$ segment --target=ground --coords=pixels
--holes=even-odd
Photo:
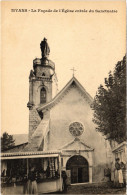
[[[126,194],[125,188],[119,188],[117,189],[112,187],[104,186],[94,186],[88,187],[81,185],[83,186],[69,186],[67,192],[67,194],[86,194],[84,195],[89,194]]]
[[[95,194],[99,195],[100,194],[108,194],[106,195],[113,194],[119,194],[123,195],[126,194],[126,190],[125,186],[124,188],[114,188],[112,184],[113,183],[104,183],[100,184],[96,184],[88,185],[84,184],[78,185],[72,185],[68,186],[68,187],[67,191],[61,192],[62,193],[58,192],[57,194],[83,194],[87,195],[88,194],[90,195]],[[54,194],[56,194],[55,192]]]

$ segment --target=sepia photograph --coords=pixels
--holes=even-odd
[[[126,81],[126,0],[106,0],[102,1],[92,0],[84,0],[80,1],[76,0],[62,1],[43,0],[39,1],[3,1],[1,3],[1,116],[1,195],[7,195],[34,194],[38,195],[47,194],[115,194],[126,194]]]

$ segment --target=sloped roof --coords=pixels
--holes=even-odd
[[[30,158],[37,158],[52,157],[58,157],[61,153],[61,151],[55,150],[57,151],[50,150],[52,151],[44,151],[46,152],[42,151],[35,151],[29,152],[31,151],[27,152],[21,152],[23,151],[19,152],[5,153],[1,153],[1,158],[2,160],[7,159],[21,159],[25,158],[23,159]]]
[[[14,146],[11,148],[4,151],[2,152],[5,153],[10,153],[19,152],[23,151],[23,150],[28,144],[28,142],[24,143],[23,143],[19,145]]]
[[[67,90],[72,84],[75,84],[78,88],[85,96],[88,100],[89,103],[91,104],[93,102],[93,98],[88,94],[84,88],[75,77],[72,77],[72,78],[65,86],[51,101],[50,102],[38,107],[37,110],[38,112],[45,109],[52,107],[56,103],[58,99],[60,99]]]
[[[40,147],[43,140],[46,136],[49,130],[49,120],[42,120],[35,131],[32,135],[30,143],[25,147],[23,151],[35,151],[39,150]]]
[[[116,152],[120,150],[121,148],[125,147],[125,149],[127,145],[126,141],[125,141],[121,143],[116,146],[112,151],[112,152]]]
[[[13,134],[13,138],[15,141],[15,146],[28,142],[28,134]]]
[[[69,143],[64,146],[63,146],[59,149],[64,150],[80,150],[91,151],[95,150],[93,148],[87,145],[82,141],[78,138],[76,138]]]

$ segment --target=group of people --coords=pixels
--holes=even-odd
[[[115,163],[115,167],[113,173],[114,188],[115,187],[123,187],[124,183],[125,183],[124,172],[126,168],[125,164],[122,161],[120,164],[120,159],[118,158],[116,158]],[[32,167],[29,172],[28,177],[28,179],[25,186],[24,187],[24,194],[36,194],[36,195],[38,194],[37,189],[37,184],[36,179],[37,181],[37,176],[36,172],[35,167]],[[66,185],[67,176],[65,171],[62,171],[63,185],[63,190],[66,191],[67,189],[67,183]],[[107,177],[108,176],[110,175],[110,178],[112,181],[111,176],[112,178],[111,174],[107,174],[106,172]],[[109,173],[111,173],[110,170]]]
[[[113,161],[112,163],[111,168],[111,170],[107,164],[106,167],[104,170],[105,181],[112,181],[114,185],[114,187],[118,188],[120,187],[124,187],[126,183],[126,166],[121,160],[121,163],[119,158],[116,158],[114,163]]]
[[[118,158],[116,158],[115,163],[114,178],[114,187],[123,187],[125,182],[126,177],[125,179],[124,177],[124,172],[126,168],[125,166],[126,166],[122,161],[120,164],[120,159]]]
[[[37,195],[38,193],[37,184],[36,179],[37,181],[37,173],[34,166],[32,167],[31,167],[29,172],[27,181],[24,186],[23,193],[24,194],[35,194]],[[67,190],[67,186],[66,182],[67,176],[65,171],[62,171],[63,185],[63,190],[65,191]]]

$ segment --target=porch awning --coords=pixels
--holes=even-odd
[[[24,152],[10,153],[2,153],[1,156],[1,160],[14,159],[21,159],[36,158],[41,158],[54,157],[58,157],[60,153],[61,152],[55,152],[51,151],[45,152],[41,152],[37,151],[39,152]]]

